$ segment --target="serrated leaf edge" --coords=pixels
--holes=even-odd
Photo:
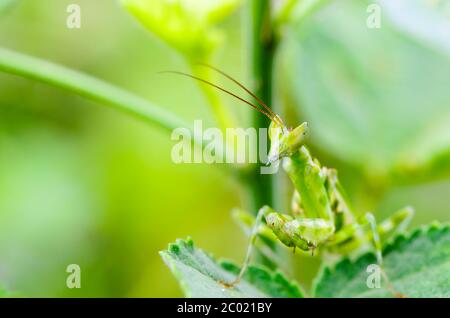
[[[402,243],[406,241],[410,241],[419,236],[425,235],[433,231],[437,231],[442,232],[450,230],[450,223],[446,223],[442,224],[438,222],[433,222],[427,225],[423,225],[413,230],[408,233],[400,233],[390,240],[386,244],[383,248],[383,256],[386,256]],[[313,297],[316,297],[317,289],[325,274],[331,273],[335,272],[338,268],[348,264],[351,266],[355,264],[363,258],[376,255],[372,252],[368,252],[362,255],[361,255],[355,259],[353,259],[346,257],[340,260],[332,265],[322,264],[316,276],[313,281],[311,290]]]
[[[202,252],[210,258],[221,268],[226,271],[235,275],[235,274],[223,267],[225,264],[229,264],[238,268],[241,268],[234,262],[227,259],[217,259],[210,253],[200,248],[196,248],[191,236],[185,239],[178,239],[173,243],[169,243],[167,250],[160,251],[159,253],[165,263],[169,268],[179,283],[184,295],[189,298],[192,296],[187,283],[185,282],[184,277],[178,270],[172,259],[171,253],[178,253],[174,250],[181,245],[184,245],[193,250],[196,249]],[[273,271],[261,265],[250,265],[249,268],[267,273],[272,280],[279,278],[291,288],[294,288],[298,294],[304,297],[305,293],[298,282],[294,280],[289,280],[283,272],[279,270]]]

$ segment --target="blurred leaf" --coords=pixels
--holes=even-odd
[[[161,254],[164,260],[178,280],[183,290],[187,297],[207,297],[211,298],[222,297],[230,298],[237,297],[303,297],[302,292],[295,282],[289,282],[280,272],[272,273],[265,269],[258,267],[250,266],[245,276],[243,281],[233,288],[226,288],[218,281],[232,281],[240,270],[237,266],[229,262],[224,262],[218,263],[203,251],[194,247],[192,240],[179,240],[174,244],[170,244],[168,251],[162,251]]]
[[[280,59],[286,79],[284,83],[303,119],[311,123],[313,142],[323,150],[348,163],[361,167],[371,176],[384,176],[396,171],[404,174],[424,168],[436,157],[450,150],[450,91],[447,86],[450,81],[450,59],[401,35],[383,19],[381,29],[369,29],[366,25],[366,5],[358,0],[351,0],[335,3],[294,29]]]
[[[150,31],[159,37],[170,45],[189,57],[196,59],[203,59],[209,55],[217,44],[220,42],[222,35],[214,26],[228,15],[240,4],[241,0],[131,0],[122,0],[123,5]]]
[[[18,3],[21,0],[0,0],[0,14],[7,10],[9,8],[14,4]]]
[[[446,225],[431,225],[415,231],[409,236],[400,235],[384,249],[384,269],[395,289],[408,297],[450,297],[450,227]],[[314,289],[315,297],[392,297],[392,293],[384,287],[377,289],[369,289],[366,284],[369,273],[365,270],[371,264],[376,264],[376,257],[372,254],[366,254],[353,262],[348,259],[342,260],[332,268],[324,267],[317,278]]]
[[[22,297],[24,296],[16,292],[12,292],[6,289],[0,285],[0,298],[15,298]]]
[[[296,22],[301,21],[309,15],[313,13],[318,9],[333,0],[301,0],[303,1],[295,0],[284,0],[277,3],[275,14],[275,23],[280,24],[291,22]]]
[[[419,40],[423,43],[444,53],[450,55],[450,1],[446,0],[440,0],[432,2],[423,0],[379,0],[380,5],[388,18],[401,30]]]
[[[8,297],[8,293],[5,289],[0,286],[0,298],[4,298]]]

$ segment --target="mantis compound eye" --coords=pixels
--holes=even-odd
[[[300,125],[283,136],[283,141],[286,145],[286,147],[290,149],[291,153],[293,153],[297,151],[304,144],[308,131],[308,124],[309,123],[305,122]]]

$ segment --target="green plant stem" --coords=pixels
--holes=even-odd
[[[271,18],[271,0],[251,0],[250,4],[251,24],[251,52],[252,74],[254,81],[254,90],[257,96],[270,106],[272,103],[272,71],[275,48],[274,36]],[[258,209],[265,204],[273,204],[272,181],[272,175],[264,175],[260,173],[259,169],[256,169],[251,176],[251,184],[250,184],[253,200],[254,207]],[[255,128],[267,128],[271,121],[259,113],[255,112],[253,121]]]
[[[96,78],[68,68],[43,60],[2,48],[0,48],[0,71],[39,81],[50,85],[68,90],[92,100],[102,103],[152,124],[171,132],[174,129],[180,127],[188,127],[187,123],[176,116],[166,111],[150,102],[127,91]]]

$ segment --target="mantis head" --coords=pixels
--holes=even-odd
[[[288,129],[284,126],[272,120],[269,130],[269,137],[271,140],[271,145],[268,157],[268,164],[275,162],[285,157],[290,156],[299,150],[304,143],[308,130],[308,126],[307,122],[305,122],[293,129]]]
[[[269,128],[269,137],[271,140],[271,146],[268,157],[268,164],[275,162],[282,158],[293,154],[300,149],[304,142],[308,129],[308,124],[305,122],[293,129],[288,129],[284,124],[281,118],[276,113],[251,91],[242,84],[232,77],[224,72],[212,66],[205,64],[199,64],[213,70],[224,76],[236,84],[255,99],[256,103],[251,102],[222,87],[210,82],[209,81],[186,73],[175,71],[167,71],[161,73],[173,73],[189,77],[203,83],[215,88],[243,102],[271,120],[271,124]]]

